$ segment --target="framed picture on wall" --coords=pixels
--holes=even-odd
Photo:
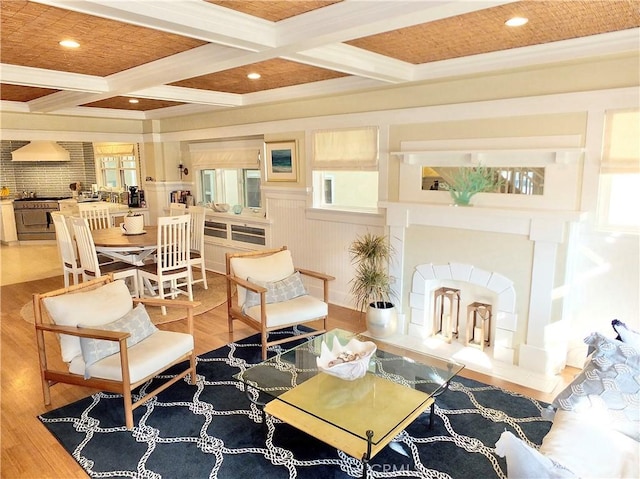
[[[293,182],[298,181],[298,171],[297,144],[295,140],[293,141],[271,142],[265,143],[266,147],[266,181],[289,181]]]

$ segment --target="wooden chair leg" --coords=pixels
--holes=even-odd
[[[161,299],[165,299],[164,288],[164,282],[159,280],[162,278],[158,278],[158,293]],[[167,313],[167,311],[165,306],[161,306],[161,312],[164,317]],[[171,292],[171,282],[169,286]]]
[[[125,389],[123,392],[123,396],[125,415],[125,420],[126,428],[129,430],[133,429],[134,425],[133,416],[133,410],[131,390]]]
[[[267,332],[263,330],[261,333],[261,337],[262,355],[262,359],[263,361],[267,359],[267,348],[268,332]]]
[[[196,370],[196,359],[195,352],[192,352],[190,359],[190,384],[192,385],[196,385],[197,381]]]
[[[43,395],[44,405],[47,406],[51,405],[51,398],[50,385],[48,380],[44,379],[44,376],[42,379],[42,383]]]
[[[42,387],[44,404],[47,406],[51,404],[51,399],[50,386],[49,382],[45,377],[45,372],[48,368],[47,363],[47,358],[45,348],[45,341],[44,334],[42,330],[37,330],[36,335],[38,350],[39,358],[40,372]]]
[[[208,289],[208,285],[204,260],[203,260],[200,266],[200,270],[202,275],[202,280],[204,289],[206,290]]]

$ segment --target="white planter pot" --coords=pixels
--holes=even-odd
[[[124,216],[123,229],[125,233],[131,235],[136,234],[140,234],[144,232],[144,215],[138,215],[136,216]]]
[[[369,333],[376,338],[384,338],[393,335],[397,329],[397,311],[393,303],[387,302],[376,302],[369,305],[366,315],[367,328]]]

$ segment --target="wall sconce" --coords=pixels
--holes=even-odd
[[[449,344],[453,337],[458,337],[458,333],[460,310],[460,290],[452,288],[443,287],[434,291],[434,307],[433,330],[433,335],[443,337]]]
[[[184,167],[184,166],[181,161],[180,163],[178,166],[178,167],[180,174],[180,180],[184,179],[183,178],[183,173],[185,176],[188,175],[188,168]]]

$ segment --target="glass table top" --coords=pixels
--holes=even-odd
[[[463,369],[463,365],[452,361],[409,350],[372,338],[342,330],[336,329],[316,337],[237,374],[235,378],[263,394],[265,403],[274,400],[283,402],[332,425],[364,439],[368,429],[374,431],[373,444],[382,440],[399,425],[418,410],[424,410],[433,398],[445,390],[449,381]],[[378,348],[370,359],[367,372],[364,377],[351,381],[332,376],[318,369],[317,362],[324,341],[331,350],[334,340],[345,346],[352,338],[374,342]]]

